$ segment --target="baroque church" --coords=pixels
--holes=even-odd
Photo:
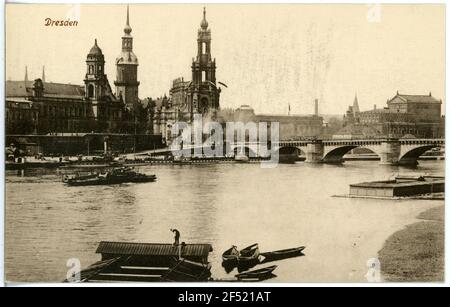
[[[197,35],[197,55],[192,60],[191,71],[192,69],[192,81],[187,81],[182,78],[178,78],[173,81],[170,91],[170,99],[165,96],[156,100],[154,108],[152,112],[153,133],[162,135],[163,139],[169,142],[173,137],[171,134],[171,129],[174,123],[178,121],[183,121],[188,123],[192,122],[194,114],[200,114],[205,118],[213,120],[217,119],[218,113],[220,107],[219,103],[221,88],[217,86],[216,75],[216,62],[211,53],[211,31],[206,16],[206,11],[204,7],[203,15]]]

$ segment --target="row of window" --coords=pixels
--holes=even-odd
[[[36,112],[29,112],[13,111],[15,110],[9,111],[7,109],[6,114],[6,118],[7,122],[9,120],[13,121],[17,120],[28,119],[37,120],[38,116],[38,113]]]
[[[81,107],[66,107],[46,106],[41,106],[40,109],[41,114],[45,117],[46,116],[51,116],[56,117],[54,116],[77,117],[86,116],[87,114],[86,110]]]
[[[88,65],[88,74],[95,74],[95,69],[94,65]],[[99,65],[97,67],[97,72],[101,73],[100,72],[102,71],[102,67],[103,66]]]

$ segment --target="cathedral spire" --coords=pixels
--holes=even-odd
[[[355,91],[355,96],[353,104],[353,111],[354,113],[358,113],[360,112],[359,108],[358,97],[357,99],[357,94]]]
[[[129,7],[127,4],[127,11],[126,20],[126,24],[124,28],[124,31],[126,35],[130,35],[130,34],[132,31],[132,29],[129,23]]]
[[[206,7],[204,7],[203,10],[203,18],[200,25],[203,30],[206,30],[208,27],[208,23],[206,19]]]

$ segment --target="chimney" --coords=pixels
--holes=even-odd
[[[43,66],[42,71],[42,81],[45,82],[45,66]]]
[[[315,114],[314,112],[315,116],[319,116],[318,105],[318,100],[316,97],[315,102]]]
[[[28,75],[27,66],[25,66],[25,79],[24,77],[25,80],[23,81],[28,82]]]
[[[377,105],[375,103],[374,105],[374,110],[378,109],[377,108]]]

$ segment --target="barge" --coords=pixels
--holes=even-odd
[[[393,180],[377,181],[369,182],[365,182],[354,184],[350,184],[350,197],[378,197],[382,198],[405,197],[437,193],[443,193],[445,190],[445,177],[437,176],[420,176],[416,177],[404,176],[398,176]]]

